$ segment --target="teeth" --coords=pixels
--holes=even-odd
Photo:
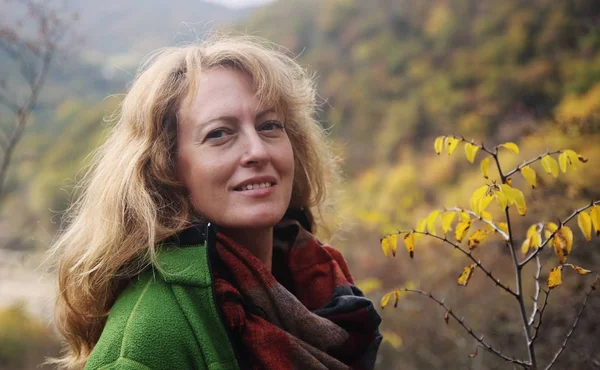
[[[263,183],[249,184],[241,187],[241,190],[250,190],[262,188],[266,188],[271,186],[273,185],[269,182],[265,182],[267,183]]]

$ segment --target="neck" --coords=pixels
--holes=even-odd
[[[237,243],[241,245],[247,249],[265,265],[269,271],[271,271],[272,263],[273,241],[273,227],[261,229],[246,229],[242,230],[222,229],[223,233],[233,239]]]

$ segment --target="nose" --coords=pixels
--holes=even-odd
[[[244,152],[241,158],[242,165],[247,167],[252,166],[261,166],[268,162],[270,158],[270,154],[267,145],[257,132],[254,130],[248,130],[251,131],[244,135],[245,137],[245,141]]]

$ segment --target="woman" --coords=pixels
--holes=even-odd
[[[378,331],[380,319],[370,302],[354,286],[345,261],[335,249],[320,244],[311,233],[336,173],[321,127],[315,120],[315,90],[307,73],[290,58],[262,41],[247,37],[213,38],[201,44],[163,49],[142,67],[124,100],[116,123],[84,180],[82,194],[70,211],[70,222],[50,253],[58,258],[59,295],[55,315],[56,325],[67,341],[66,355],[55,362],[66,368],[113,369],[372,369],[381,337]]]

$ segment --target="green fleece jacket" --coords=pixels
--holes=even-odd
[[[160,274],[149,271],[143,273],[118,297],[111,310],[102,334],[87,362],[85,369],[123,369],[127,370],[150,369],[196,369],[227,370],[239,368],[234,350],[225,328],[221,321],[214,297],[210,261],[206,244],[200,245],[171,248],[162,251],[159,255],[159,263],[165,274]]]

